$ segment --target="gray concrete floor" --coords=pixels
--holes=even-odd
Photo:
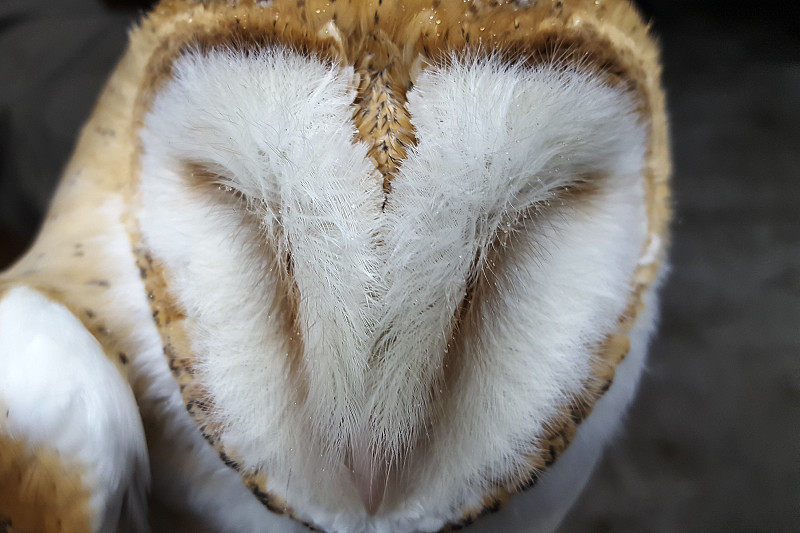
[[[662,325],[651,352],[648,373],[622,433],[563,526],[564,531],[800,531],[800,208],[800,35],[796,15],[775,4],[743,5],[715,0],[699,5],[687,0],[650,0],[643,5],[662,41],[674,147],[675,219],[672,252],[672,274],[663,292]],[[35,231],[60,169],[105,77],[122,50],[135,9],[104,9],[92,0],[1,0],[0,5],[0,266],[22,250]]]
[[[788,25],[783,13],[759,18],[745,12],[725,18],[724,9],[684,17],[676,6],[666,20],[655,19],[655,31],[661,35],[673,136],[675,215],[672,252],[672,274],[663,291],[661,328],[650,354],[649,368],[619,444],[613,447],[563,527],[564,531],[800,531],[800,33],[795,22]]]

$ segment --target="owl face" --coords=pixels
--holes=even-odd
[[[224,5],[175,2],[157,10],[134,37],[133,46],[151,52],[138,100],[135,249],[168,360],[189,412],[208,441],[268,508],[329,530],[432,530],[469,521],[530,485],[558,456],[613,377],[644,294],[655,277],[662,226],[652,168],[657,133],[651,115],[658,98],[657,81],[608,26],[613,16],[639,21],[626,5],[605,12],[578,7],[513,4],[390,2],[343,7],[321,2]]]

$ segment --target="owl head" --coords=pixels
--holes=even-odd
[[[133,31],[130,49],[108,88],[133,101],[130,132],[131,238],[167,359],[188,411],[209,444],[268,509],[330,531],[429,531],[464,525],[522,491],[548,491],[548,470],[577,435],[599,450],[634,388],[653,318],[654,290],[663,261],[668,219],[668,150],[657,51],[637,13],[624,1],[298,0],[212,2],[165,0]],[[595,459],[577,468],[581,473],[558,498],[571,502]],[[617,365],[632,351],[624,384],[612,383]],[[600,416],[592,408],[619,387],[620,392]]]

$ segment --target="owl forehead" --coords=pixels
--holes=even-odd
[[[583,67],[602,66],[603,70],[623,76],[635,67],[624,57],[620,57],[606,38],[585,24],[584,18],[603,17],[606,3],[592,0],[578,0],[565,5],[559,1],[530,1],[489,2],[478,0],[376,0],[357,2],[322,0],[287,0],[220,2],[198,2],[177,0],[159,7],[155,14],[169,18],[175,29],[154,57],[157,69],[168,75],[168,64],[185,47],[246,49],[251,50],[278,44],[301,52],[312,53],[366,71],[390,70],[397,88],[407,86],[420,57],[435,62],[454,53],[475,52],[501,54],[511,61],[539,62],[551,60],[554,56],[579,62]]]
[[[552,62],[577,65],[583,70],[591,70],[611,84],[620,84],[640,89],[644,75],[640,64],[631,55],[618,53],[618,47],[593,27],[597,20],[615,15],[605,2],[578,0],[565,4],[559,1],[528,1],[490,2],[479,0],[374,0],[359,2],[328,0],[290,0],[207,2],[176,0],[160,4],[146,24],[160,25],[167,21],[172,29],[151,55],[146,78],[139,96],[140,112],[145,112],[156,93],[171,78],[173,62],[188,50],[208,51],[218,49],[252,52],[278,46],[345,66],[352,66],[360,78],[357,106],[374,113],[371,108],[380,105],[371,93],[382,92],[390,104],[401,107],[416,75],[429,65],[450,61],[453,57],[500,56],[509,64],[532,64]],[[370,121],[364,120],[365,127],[359,126],[359,135],[367,137],[366,125]],[[399,135],[405,141],[413,141],[413,135]],[[381,168],[384,174],[394,168]]]
[[[347,2],[332,0],[288,0],[221,2],[178,1],[160,5],[152,17],[165,16],[176,26],[172,34],[157,50],[150,62],[150,79],[139,97],[145,112],[157,92],[171,76],[176,59],[191,51],[205,53],[217,50],[226,50],[249,55],[278,47],[353,69],[356,75],[352,117],[356,130],[356,140],[368,145],[368,154],[387,193],[400,165],[417,140],[407,105],[407,93],[413,88],[416,77],[430,65],[490,55],[500,57],[509,65],[546,63],[573,64],[584,70],[593,70],[613,85],[637,76],[635,65],[625,65],[580,24],[588,9],[600,15],[605,7],[596,2],[575,2],[566,7],[560,2],[504,2],[423,0]]]

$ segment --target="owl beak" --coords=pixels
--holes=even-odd
[[[381,457],[377,457],[370,452],[365,453],[353,452],[351,458],[350,470],[360,499],[370,517],[377,512],[383,500],[387,484],[388,468],[386,461]]]

